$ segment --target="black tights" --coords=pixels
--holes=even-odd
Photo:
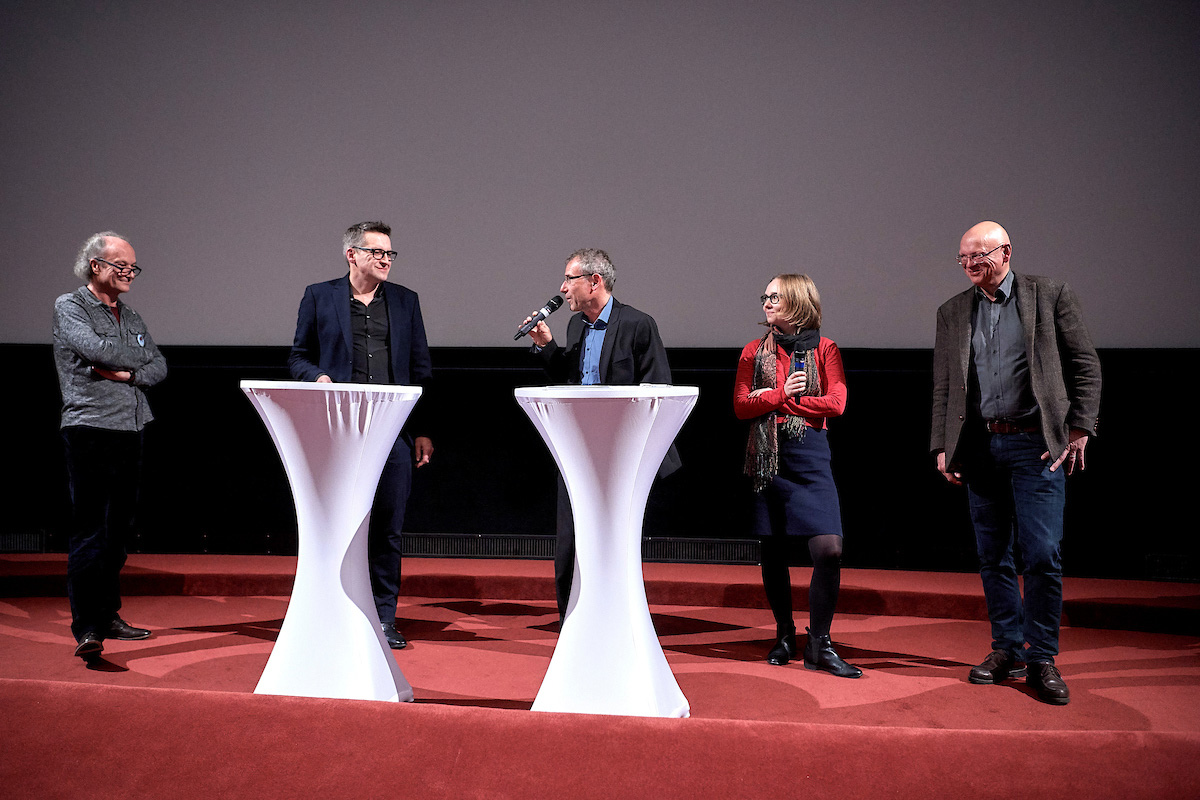
[[[839,592],[842,548],[842,537],[834,534],[807,537],[807,545],[813,568],[809,594],[809,627],[813,635],[821,636],[829,634]],[[761,560],[764,589],[776,622],[778,638],[794,631],[791,582],[789,567],[796,559],[805,538],[783,535],[762,538],[761,543]]]

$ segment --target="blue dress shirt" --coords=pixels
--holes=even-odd
[[[611,296],[594,323],[589,322],[585,315],[582,320],[585,327],[583,334],[583,344],[581,358],[581,385],[596,385],[601,383],[599,368],[603,343],[613,303]]]

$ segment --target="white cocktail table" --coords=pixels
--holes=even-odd
[[[557,463],[567,487],[573,509],[576,543],[575,574],[567,612],[552,658],[532,710],[670,717],[688,717],[690,707],[667,663],[649,614],[642,573],[641,536],[646,499],[660,464],[698,398],[698,388],[661,385],[634,386],[568,386],[516,389],[515,398],[534,423]]]
[[[255,692],[264,694],[399,701],[412,701],[413,693],[382,636],[370,585],[367,540],[370,512],[379,477],[397,436],[422,391],[420,387],[278,381],[242,381],[241,386],[260,415],[277,448],[292,489],[297,515],[299,545],[295,583],[282,627]]]

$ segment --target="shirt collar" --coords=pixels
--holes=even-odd
[[[80,288],[79,292],[80,296],[90,303],[95,306],[102,306],[107,308],[111,308],[93,293],[86,284]],[[125,305],[120,297],[117,297],[116,306],[119,309]]]
[[[995,302],[1003,304],[1012,296],[1012,288],[1014,280],[1014,273],[1010,267],[1005,277],[998,286],[994,294],[997,298]],[[981,288],[975,286],[975,294],[977,299],[987,299]]]
[[[584,324],[595,330],[606,330],[613,305],[613,299],[611,295],[608,301],[597,318],[595,323],[589,322],[585,315],[583,318]]]

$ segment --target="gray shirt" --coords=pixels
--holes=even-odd
[[[1014,273],[1010,270],[995,292],[996,300],[992,301],[977,288],[975,294],[975,306],[972,329],[972,367],[977,381],[980,414],[983,419],[1023,420],[1035,418],[1038,410],[1030,380],[1029,366],[1016,299],[1013,295]]]
[[[54,306],[53,350],[63,404],[61,426],[83,426],[122,431],[139,431],[153,418],[143,390],[166,377],[167,368],[165,360],[150,336],[144,320],[130,307],[118,299],[116,315],[84,285],[73,292],[58,297]],[[129,382],[112,381],[101,377],[91,370],[94,366],[116,371],[133,371],[133,380]]]

